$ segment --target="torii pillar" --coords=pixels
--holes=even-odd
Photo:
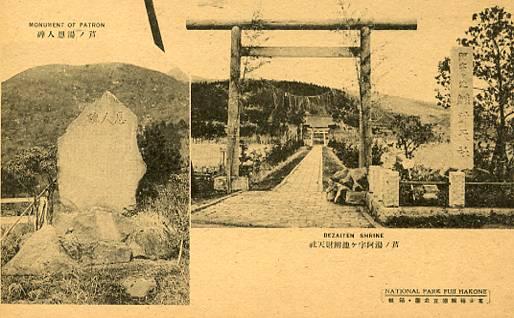
[[[227,189],[229,193],[232,191],[232,180],[239,177],[239,159],[240,127],[240,82],[241,45],[241,29],[237,26],[233,26],[231,32],[230,72],[229,88],[228,109],[227,136],[227,161],[226,165],[227,181]]]
[[[365,167],[368,168],[372,163],[372,146],[373,138],[370,120],[371,116],[371,56],[370,45],[371,41],[370,36],[371,34],[369,26],[364,26],[360,31],[360,74],[359,81],[361,106],[359,112],[359,128],[360,136],[359,159],[359,168]]]
[[[239,86],[241,56],[266,57],[285,57],[302,58],[306,57],[323,58],[360,58],[360,95],[361,105],[359,113],[360,123],[359,127],[360,135],[359,167],[369,167],[372,162],[372,133],[370,120],[371,108],[371,65],[370,36],[372,30],[417,30],[417,23],[416,19],[370,20],[338,20],[308,21],[258,21],[259,30],[323,30],[327,31],[342,30],[360,30],[360,47],[241,47],[241,29],[251,30],[255,29],[256,23],[252,21],[236,21],[188,20],[185,27],[189,30],[231,30],[231,50],[228,113],[227,134],[227,159],[226,166],[228,191],[232,192],[232,181],[239,177],[239,143],[240,111],[240,91]]]

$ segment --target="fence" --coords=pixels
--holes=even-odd
[[[44,195],[50,187],[52,185],[50,184],[42,190],[36,197],[26,198],[2,198],[0,202],[2,204],[10,204],[14,203],[31,202],[18,217],[14,223],[9,227],[3,235],[0,241],[3,241],[27,213],[27,216],[34,215],[34,230],[36,231],[40,229],[44,224],[51,222],[51,215],[49,215],[49,205],[48,198]]]
[[[447,181],[414,180],[401,180],[399,184],[400,188],[400,199],[399,197],[400,206],[441,206],[445,207],[449,205],[449,182]]]
[[[399,173],[395,171],[376,166],[371,166],[369,176],[370,192],[387,207],[410,206],[434,206],[456,208],[471,207],[514,208],[514,182],[500,182],[466,181],[464,172],[450,172],[448,180],[444,181],[436,180],[400,180]],[[489,196],[484,196],[485,188],[489,191]],[[420,189],[417,194],[416,189]],[[484,201],[484,197],[489,198]]]
[[[469,182],[467,181],[465,185],[466,187],[465,198],[466,206],[471,207],[491,207],[510,208],[514,208],[514,182]]]

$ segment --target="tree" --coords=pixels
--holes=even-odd
[[[413,156],[416,149],[418,149],[420,145],[424,144],[436,139],[436,135],[433,130],[433,124],[429,123],[423,124],[418,116],[411,115],[395,114],[393,119],[391,122],[391,128],[397,139],[396,147],[403,150],[405,157],[411,159]]]
[[[191,133],[193,138],[204,138],[211,139],[225,136],[225,127],[227,120],[228,88],[228,81],[210,83],[206,82],[192,83],[191,94]]]
[[[512,158],[514,133],[514,58],[513,54],[514,26],[510,13],[499,7],[495,6],[472,15],[473,25],[465,32],[465,36],[456,40],[459,45],[473,48],[474,56],[474,78],[477,85],[474,99],[475,165],[488,170],[499,179],[504,179],[514,171],[514,163]],[[446,108],[450,107],[449,89],[450,83],[450,60],[447,56],[439,63],[438,68],[436,97],[439,105]]]
[[[55,184],[57,176],[57,164],[56,149],[55,145],[48,145],[46,146],[36,146],[26,149],[21,150],[10,160],[6,164],[2,169],[12,180],[8,183],[14,186],[18,186],[16,190],[9,189],[9,192],[17,194],[26,193],[32,196],[36,196],[41,191],[48,186]]]
[[[255,10],[252,15],[251,25],[248,30],[245,37],[246,47],[256,47],[268,41],[269,37],[265,36],[265,33],[263,27],[263,19],[261,10]],[[258,69],[262,66],[271,62],[269,58],[246,56],[242,58],[242,85],[244,85],[244,80],[246,79],[246,75]]]
[[[52,218],[54,207],[54,193],[56,189],[57,173],[57,149],[55,145],[48,145],[44,146],[36,146],[22,150],[18,153],[2,167],[2,192],[17,195],[25,193],[34,198],[46,189],[46,195],[48,199],[49,207],[48,211],[50,222]],[[35,199],[34,202],[37,208],[38,203]],[[12,189],[3,189],[6,186]]]
[[[331,105],[330,111],[335,122],[342,122],[352,127],[359,127],[359,105],[360,101],[356,98],[347,93],[347,92],[343,90],[341,91],[334,91],[333,98],[333,105]]]
[[[166,184],[173,173],[178,173],[181,168],[181,161],[180,144],[181,136],[176,125],[170,122],[161,121],[153,123],[141,129],[138,134],[137,139],[139,148],[146,165],[146,173],[140,181],[137,190],[136,197],[139,204],[145,203],[150,199],[156,198],[159,194],[158,187]]]

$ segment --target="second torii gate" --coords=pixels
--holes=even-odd
[[[241,56],[266,57],[288,57],[299,58],[303,57],[320,58],[360,58],[360,97],[361,103],[359,121],[360,140],[359,167],[367,167],[371,166],[372,133],[370,121],[371,101],[371,63],[370,42],[371,30],[417,30],[417,20],[408,20],[397,19],[389,21],[385,20],[375,21],[371,20],[363,21],[334,20],[314,21],[259,21],[258,25],[260,30],[360,30],[360,47],[243,47],[241,43],[241,30],[253,30],[255,26],[255,21],[223,21],[201,20],[188,20],[186,26],[188,30],[231,30],[231,51],[229,89],[227,133],[227,158],[226,167],[228,192],[232,192],[232,181],[239,176],[239,142],[240,120],[240,90],[239,86],[241,61]]]

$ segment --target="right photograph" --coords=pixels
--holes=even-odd
[[[331,7],[332,16],[304,19],[300,13],[278,17],[261,5],[245,13],[219,4],[214,10],[205,10],[205,4],[193,11],[186,24],[188,36],[202,44],[193,55],[198,64],[197,71],[192,70],[191,99],[191,167],[192,227],[208,227],[331,228],[514,228],[514,112],[512,98],[512,33],[506,25],[512,26],[512,18],[507,9],[497,6],[474,8],[465,24],[449,24],[445,30],[415,18],[420,15],[405,7],[395,11],[359,7],[341,0]]]

